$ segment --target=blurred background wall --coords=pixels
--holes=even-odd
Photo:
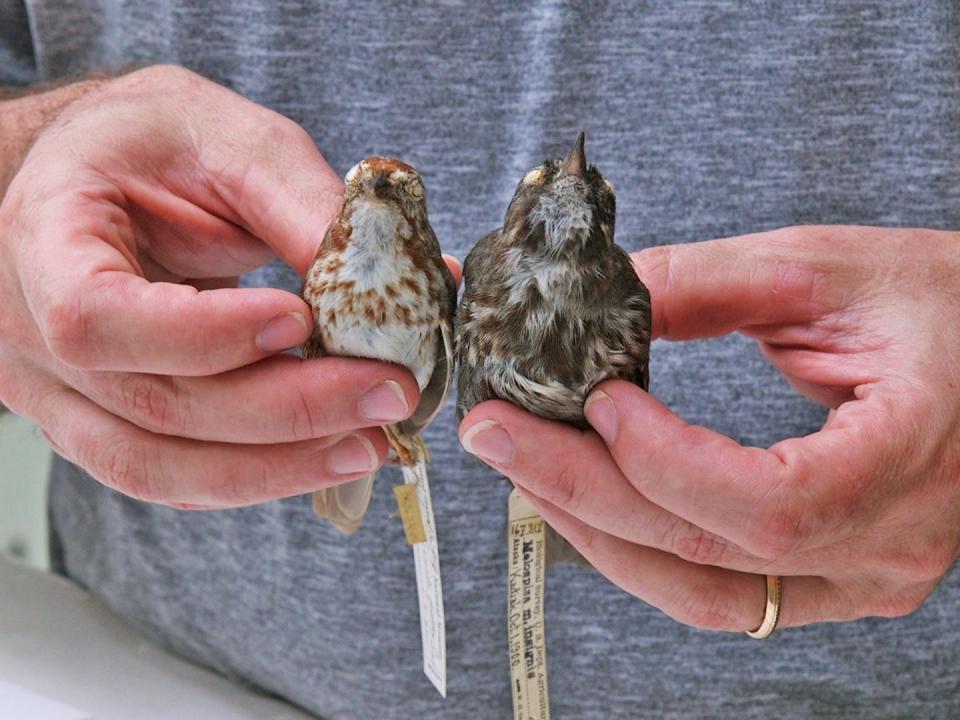
[[[0,415],[0,554],[43,568],[47,568],[46,500],[47,474],[51,457],[49,448],[37,429],[31,422],[8,413]]]

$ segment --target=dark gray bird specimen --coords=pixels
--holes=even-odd
[[[614,243],[615,192],[595,166],[587,166],[582,132],[566,160],[552,159],[526,173],[507,209],[503,227],[484,236],[470,252],[464,265],[464,294],[457,313],[458,413],[461,417],[478,403],[492,399],[504,399],[542,417],[569,422],[583,429],[589,428],[583,413],[585,399],[594,386],[608,378],[625,378],[647,390],[651,313],[649,292],[637,276],[627,253]]]

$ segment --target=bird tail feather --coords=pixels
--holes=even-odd
[[[315,513],[321,517],[327,518],[335,528],[346,535],[351,535],[360,527],[364,515],[370,503],[375,474],[340,485],[316,491],[313,496],[313,504]]]

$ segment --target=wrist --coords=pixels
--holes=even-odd
[[[19,169],[27,153],[41,131],[75,101],[109,81],[105,79],[91,79],[48,90],[42,90],[11,99],[0,100],[0,201],[4,195],[9,184]]]

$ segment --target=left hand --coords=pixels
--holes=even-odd
[[[602,382],[587,400],[586,415],[596,434],[545,421],[498,400],[475,407],[460,427],[465,447],[508,476],[531,500],[547,521],[611,581],[682,622],[707,629],[742,631],[758,628],[764,615],[765,573],[784,576],[779,627],[907,614],[920,607],[955,561],[960,547],[960,233],[855,227],[802,227],[702,243],[652,248],[634,255],[635,264],[653,297],[654,336],[682,340],[740,332],[757,339],[764,354],[802,394],[834,409],[823,429],[807,437],[784,440],[767,449],[745,447],[707,428],[688,425],[649,394],[623,381]]]

